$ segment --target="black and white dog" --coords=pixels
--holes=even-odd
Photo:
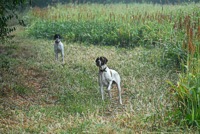
[[[102,100],[104,100],[104,92],[103,88],[104,86],[107,87],[108,93],[110,98],[112,98],[111,93],[110,94],[111,87],[113,82],[117,84],[119,99],[119,103],[122,104],[121,91],[120,80],[121,82],[120,75],[115,70],[111,69],[110,70],[106,64],[108,61],[108,59],[104,57],[98,57],[96,60],[96,64],[99,68],[99,73],[98,78],[99,82],[100,90],[102,96]]]
[[[54,37],[55,42],[54,45],[55,59],[57,62],[58,58],[58,53],[61,53],[62,59],[63,64],[64,62],[64,46],[62,42],[61,43],[61,38],[60,34],[55,34]]]

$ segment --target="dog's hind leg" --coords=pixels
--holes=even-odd
[[[64,63],[64,49],[63,47],[61,53],[62,59],[62,63]]]
[[[121,92],[121,88],[120,83],[117,83],[118,92],[119,98],[119,103],[122,104]]]
[[[62,59],[62,63],[64,63],[64,53],[65,52],[61,53]]]
[[[110,80],[108,88],[108,93],[111,100],[112,97],[111,92],[110,92],[112,84],[112,80],[111,82]]]

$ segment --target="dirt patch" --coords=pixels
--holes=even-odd
[[[9,71],[3,72],[3,82],[5,83],[1,88],[1,101],[0,103],[5,104],[4,108],[14,109],[17,108],[24,107],[28,108],[31,104],[43,104],[45,103],[42,98],[44,97],[46,93],[42,91],[43,88],[47,88],[47,85],[45,84],[48,78],[47,76],[47,72],[43,71],[38,68],[30,68],[26,67],[23,65],[19,65],[14,69],[14,73]],[[12,77],[12,80],[9,79],[11,79]]]

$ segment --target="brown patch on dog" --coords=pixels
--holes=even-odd
[[[101,58],[100,56],[100,59],[103,63],[103,65],[107,63],[108,61],[108,59],[107,58],[102,56]]]

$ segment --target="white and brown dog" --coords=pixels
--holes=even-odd
[[[55,42],[54,45],[55,59],[57,62],[58,58],[58,53],[61,53],[62,59],[63,64],[64,62],[64,46],[62,42],[61,43],[61,38],[60,34],[55,34],[54,37]]]
[[[120,75],[115,70],[111,69],[110,70],[106,64],[108,61],[108,59],[104,57],[98,57],[96,60],[96,64],[99,68],[99,74],[98,78],[99,82],[100,90],[102,96],[102,100],[104,100],[104,92],[103,87],[107,87],[108,93],[111,100],[112,97],[110,92],[112,84],[112,83],[116,83],[117,84],[119,99],[119,103],[122,104],[121,91],[120,80],[121,82]]]

